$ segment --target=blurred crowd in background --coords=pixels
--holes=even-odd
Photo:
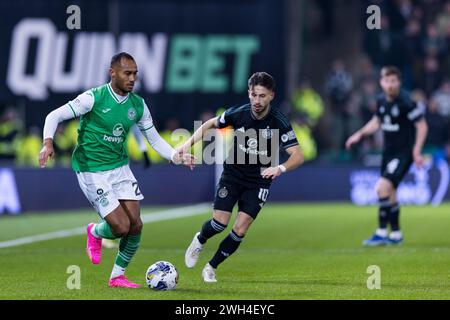
[[[425,153],[436,159],[450,159],[450,1],[430,0],[374,0],[365,2],[365,8],[372,3],[381,7],[381,30],[364,29],[359,54],[359,68],[350,68],[344,58],[331,61],[329,71],[323,77],[322,83],[313,83],[308,75],[301,75],[297,89],[284,101],[277,101],[283,112],[290,117],[295,132],[303,149],[307,161],[327,163],[358,161],[367,165],[376,165],[379,161],[382,148],[382,136],[380,132],[366,139],[356,148],[351,151],[344,150],[345,139],[372,117],[376,108],[376,97],[380,92],[378,81],[380,68],[385,65],[396,65],[402,70],[403,88],[410,92],[415,101],[424,109],[429,128],[425,149]],[[20,166],[38,166],[38,155],[42,142],[42,128],[33,127],[25,128],[19,111],[13,106],[2,106],[0,118],[0,161],[13,161]],[[74,120],[59,126],[54,142],[57,155],[56,165],[69,166],[71,153],[76,144],[78,120]],[[147,167],[152,163],[160,163],[165,161],[144,142],[143,143],[130,134],[128,146],[128,151],[132,161],[141,162]],[[179,128],[179,121],[174,117],[165,123],[157,125],[161,135],[172,145],[179,143],[171,140],[172,131]],[[318,6],[324,10],[324,30],[331,34],[333,22],[326,2],[317,0]],[[211,110],[198,115],[199,120],[206,121],[224,110]],[[366,17],[364,10],[361,17]]]

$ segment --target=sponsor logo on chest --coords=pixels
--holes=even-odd
[[[116,143],[122,143],[124,140],[122,136],[122,135],[124,132],[124,128],[122,124],[123,123],[116,123],[113,128],[112,131],[112,135],[114,136],[109,136],[105,134],[104,133],[103,139],[104,141]]]

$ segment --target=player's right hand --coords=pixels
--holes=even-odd
[[[356,133],[349,137],[346,142],[345,145],[346,149],[349,150],[352,146],[353,145],[357,143],[361,140],[362,136],[359,132],[356,132]]]
[[[176,165],[180,165],[181,164],[188,167],[192,170],[194,169],[197,158],[194,155],[187,153],[180,152],[177,148],[176,151],[173,156],[172,158],[172,162]]]
[[[39,156],[39,164],[41,168],[42,168],[46,167],[48,158],[50,157],[51,160],[54,160],[54,154],[53,141],[50,139],[46,139],[44,142],[43,148],[41,150]]]

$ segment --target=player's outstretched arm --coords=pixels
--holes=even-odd
[[[214,128],[218,128],[218,123],[217,125],[218,118],[216,117],[210,119],[200,126],[190,138],[181,146],[176,149],[178,153],[187,153],[193,145],[202,139],[204,134],[206,131]]]
[[[54,160],[53,138],[56,131],[59,123],[76,117],[66,104],[63,106],[54,110],[47,115],[44,126],[43,133],[43,147],[40,152],[39,157],[39,163],[41,168],[46,167],[48,159]]]
[[[75,117],[65,105],[54,110],[47,115],[44,126],[43,133],[43,146],[39,154],[39,163],[41,168],[46,167],[48,159],[54,160],[54,156],[53,139],[55,133],[60,122],[70,119]]]
[[[188,167],[192,170],[195,166],[195,162],[196,158],[191,154],[183,154],[178,152],[160,136],[158,132],[154,126],[151,114],[149,108],[144,101],[144,109],[143,114],[137,125],[142,133],[146,138],[154,150],[160,154],[164,158],[171,161],[175,164],[182,164]]]
[[[175,164],[182,164],[188,167],[192,170],[195,166],[195,162],[196,158],[191,154],[186,153],[184,154],[178,152],[169,145],[159,134],[153,125],[152,127],[146,130],[141,131],[148,140],[153,149],[157,152],[163,157],[170,161],[171,161]]]
[[[428,130],[428,126],[425,119],[423,118],[415,123],[416,131],[416,135],[415,144],[413,150],[413,155],[414,161],[417,167],[422,167],[424,162],[424,159],[422,155],[422,149],[426,139]]]
[[[357,143],[365,136],[371,135],[379,129],[380,125],[380,121],[378,117],[374,116],[367,124],[348,138],[345,145],[347,150],[349,150],[353,145]]]
[[[290,155],[286,162],[276,167],[271,167],[264,170],[260,175],[264,178],[271,178],[272,180],[279,176],[283,173],[288,172],[294,170],[304,163],[304,157],[299,145],[295,145],[286,149],[286,152]]]
[[[45,167],[49,158],[53,160],[54,158],[53,139],[59,123],[71,119],[81,116],[91,111],[94,103],[94,97],[90,91],[86,91],[78,96],[77,98],[58,108],[49,113],[46,117],[43,132],[43,147],[40,152],[39,157],[39,161],[40,167]]]

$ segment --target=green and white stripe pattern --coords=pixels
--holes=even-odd
[[[130,235],[122,237],[120,241],[119,247],[119,251],[116,258],[115,264],[123,268],[127,268],[128,265],[138,249],[140,244],[141,234],[135,235]]]

